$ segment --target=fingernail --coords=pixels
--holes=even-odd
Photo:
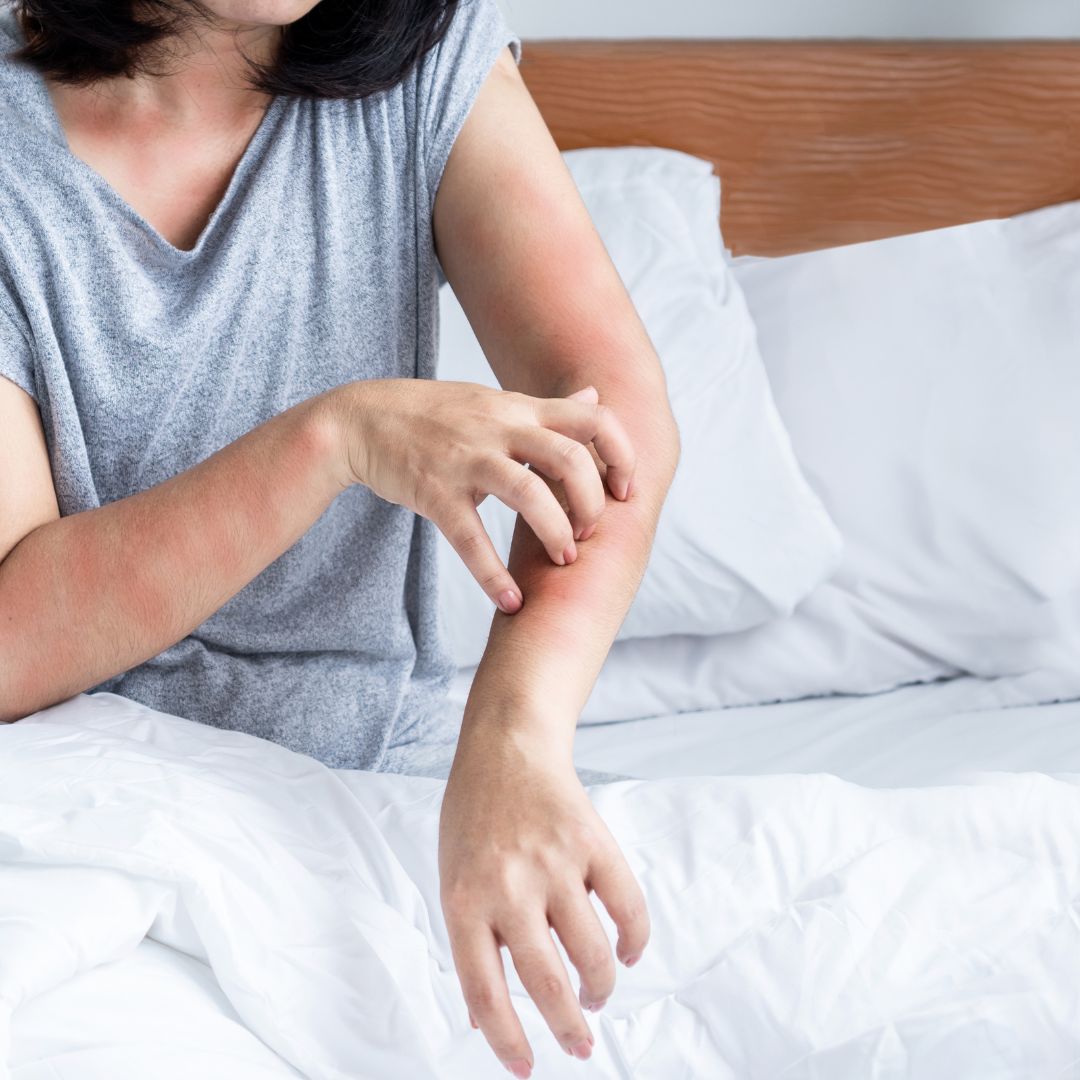
[[[626,967],[630,967],[634,966],[641,958],[641,954],[637,954],[628,958],[624,962]]]
[[[594,534],[595,528],[595,524],[592,524],[584,529],[578,539],[582,541],[586,541]]]
[[[606,1003],[607,998],[596,1002],[590,1002],[584,993],[583,987],[579,992],[579,1000],[583,1008],[594,1013],[600,1011]]]
[[[531,1067],[527,1061],[523,1059],[516,1059],[503,1063],[510,1073],[519,1080],[528,1080],[531,1074]]]
[[[478,1030],[479,1026],[473,1017],[471,1013],[469,1015],[469,1021],[471,1026],[474,1030]]]
[[[511,590],[507,590],[499,595],[497,603],[499,607],[504,613],[513,614],[517,612],[522,606],[522,601],[520,596],[515,592]]]
[[[568,565],[572,563],[576,560],[576,549],[572,546],[568,546],[563,553],[564,564]]]
[[[590,1042],[584,1040],[571,1047],[571,1054],[576,1058],[582,1060],[586,1060],[591,1056],[592,1046]]]
[[[634,485],[633,479],[627,482],[624,495],[624,500],[629,499],[632,493]]]

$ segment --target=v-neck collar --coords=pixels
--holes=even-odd
[[[151,238],[154,244],[174,259],[181,261],[195,261],[221,227],[221,222],[238,196],[237,191],[257,167],[282,110],[289,99],[279,95],[272,98],[235,167],[225,191],[190,250],[177,247],[146,219],[95,169],[72,150],[46,81],[40,72],[26,65],[25,69],[33,78],[40,97],[41,111],[50,134],[71,167],[91,183],[106,200]],[[0,33],[6,29],[18,47],[25,43],[21,26],[12,9],[4,10],[0,0]]]
[[[272,98],[235,167],[224,192],[198,236],[194,245],[189,249],[177,247],[117,192],[110,182],[72,150],[45,79],[36,72],[46,116],[61,150],[75,170],[85,177],[97,188],[101,195],[151,237],[154,243],[175,259],[187,261],[195,260],[210,242],[237,196],[236,192],[244,183],[250,173],[257,168],[265,144],[270,137],[279,112],[286,99],[278,95]]]

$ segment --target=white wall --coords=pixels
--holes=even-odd
[[[1080,0],[499,0],[513,29],[525,38],[584,37],[1080,37]]]

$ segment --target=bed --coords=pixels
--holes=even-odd
[[[589,788],[644,886],[654,923],[653,945],[593,1024],[597,1046],[589,1063],[566,1060],[511,973],[511,989],[536,1053],[535,1075],[629,1078],[1069,1077],[1080,1072],[1080,698],[953,673],[878,693],[668,712],[582,726],[575,747],[579,768],[628,777]],[[434,863],[440,780],[336,771],[245,735],[201,727],[104,694],[78,697],[0,732],[0,1063],[0,1079],[29,1080],[451,1077],[505,1075],[464,1014],[439,908]],[[787,254],[1006,215],[1080,197],[1080,46],[909,44],[547,43],[526,48],[524,73],[561,146],[665,145],[714,161],[725,186],[723,236],[739,256]]]

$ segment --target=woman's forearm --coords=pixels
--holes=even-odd
[[[102,507],[46,523],[25,536],[0,563],[0,720],[12,721],[93,686],[148,659],[187,635],[293,544],[314,523],[341,490],[334,429],[322,399],[313,399],[282,413],[194,467],[150,489]]]
[[[659,397],[642,387],[622,394],[613,390],[606,399],[622,396],[623,404],[613,406],[624,416],[639,455],[631,496],[625,503],[610,497],[591,538],[578,545],[578,560],[566,567],[553,566],[528,528],[519,520],[511,550],[510,569],[523,588],[527,601],[515,616],[496,614],[485,653],[476,675],[463,727],[463,735],[489,730],[491,726],[525,728],[569,752],[576,721],[638,587],[647,562],[662,503],[672,479],[679,452],[678,435],[661,386]]]

